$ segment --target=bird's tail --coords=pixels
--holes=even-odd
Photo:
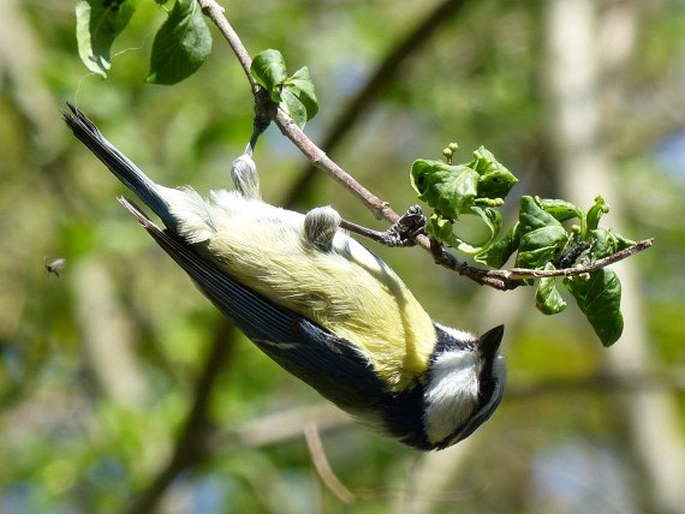
[[[151,180],[130,160],[124,155],[105,138],[93,122],[88,119],[83,113],[71,104],[66,102],[71,112],[63,112],[63,119],[78,139],[88,147],[107,167],[115,176],[131,190],[158,215],[167,227],[175,226],[176,222],[170,212],[170,208],[162,193],[165,188],[156,184]]]

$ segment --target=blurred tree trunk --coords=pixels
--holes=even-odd
[[[141,406],[144,398],[148,395],[148,385],[136,359],[133,340],[134,336],[129,317],[122,309],[115,291],[115,286],[106,267],[93,259],[85,259],[72,267],[74,296],[76,300],[77,317],[81,329],[86,357],[99,386],[107,399],[132,408]]]
[[[562,197],[580,205],[590,205],[595,194],[602,194],[612,209],[609,225],[621,231],[623,206],[615,166],[610,157],[605,142],[611,139],[606,122],[617,114],[615,108],[622,93],[620,73],[632,50],[640,12],[632,2],[620,1],[607,4],[600,12],[595,1],[587,0],[551,0],[546,5],[547,63],[545,73],[551,143],[556,161],[554,168]],[[673,395],[667,390],[637,390],[620,398],[632,450],[645,476],[641,480],[644,508],[653,512],[680,512],[685,502],[685,452],[677,430],[677,415]],[[615,349],[606,351],[607,365],[610,371],[620,376],[643,375],[659,367],[659,357],[647,331],[637,268],[641,262],[639,258],[624,261],[615,267],[623,283],[622,307],[625,317],[625,331]]]
[[[0,4],[0,19],[4,22],[0,32],[0,70],[3,75],[2,88],[6,90],[30,128],[31,141],[35,149],[46,154],[55,150],[56,143],[64,139],[64,132],[60,126],[54,122],[57,107],[45,82],[40,75],[45,65],[42,61],[42,56],[40,36],[33,29],[18,0],[3,0]]]

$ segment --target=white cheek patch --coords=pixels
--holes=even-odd
[[[442,441],[450,436],[469,419],[477,405],[479,390],[479,358],[476,352],[455,350],[439,356],[433,365],[431,378],[425,393],[426,410],[424,414],[426,435],[430,443],[437,443]]]

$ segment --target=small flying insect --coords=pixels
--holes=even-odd
[[[66,263],[66,259],[61,257],[60,258],[56,258],[49,260],[46,257],[44,266],[48,274],[52,274],[61,279],[61,273]]]

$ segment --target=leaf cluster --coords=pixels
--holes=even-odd
[[[427,203],[434,209],[434,213],[427,222],[428,233],[467,254],[478,255],[489,248],[502,227],[502,217],[497,207],[502,205],[506,196],[518,181],[512,173],[497,161],[492,153],[482,146],[473,152],[472,158],[464,164],[451,165],[451,156],[457,148],[455,143],[442,152],[448,157],[448,162],[419,159],[412,164],[410,176],[412,186],[418,194],[418,198]],[[489,238],[484,242],[477,244],[463,240],[453,232],[453,224],[461,215],[475,215],[489,228]]]
[[[304,66],[296,71],[292,76],[288,76],[284,57],[278,50],[268,49],[256,55],[252,62],[251,69],[252,75],[256,81],[268,94],[270,100],[291,117],[298,127],[303,128],[306,122],[315,116],[319,108],[314,86],[308,67]]]
[[[419,198],[433,208],[434,212],[427,221],[426,231],[433,237],[473,257],[477,261],[499,269],[515,254],[515,267],[529,270],[557,270],[584,266],[631,246],[633,242],[609,229],[599,227],[600,220],[610,209],[601,197],[597,197],[586,213],[568,201],[527,196],[521,196],[518,220],[514,227],[498,238],[503,220],[499,208],[517,181],[516,177],[497,160],[492,153],[482,147],[473,152],[472,158],[464,164],[451,165],[451,157],[457,145],[451,145],[444,152],[449,162],[420,159],[412,164],[410,178]],[[616,272],[603,268],[598,270],[564,277],[561,283],[573,297],[604,345],[609,346],[619,338],[623,329],[623,319],[620,309],[621,285]],[[557,278],[544,276],[537,281],[536,306],[543,314],[556,314],[565,309],[566,303],[557,288]],[[485,242],[475,243],[464,240],[454,232],[454,225],[462,215],[475,215],[489,228],[489,237]],[[524,280],[527,285],[533,285],[533,280]]]
[[[211,51],[212,41],[210,31],[199,7],[195,0],[176,0],[165,21],[158,30],[155,36],[151,51],[149,71],[145,81],[149,83],[165,85],[173,85],[185,79],[196,72],[206,60]],[[105,78],[111,66],[111,47],[115,40],[127,26],[138,6],[140,0],[78,0],[75,9],[77,22],[76,33],[80,59],[89,70]],[[158,5],[166,4],[166,0],[155,0]]]
[[[212,40],[208,25],[196,0],[175,0],[166,20],[157,31],[152,46],[149,71],[144,81],[150,83],[164,85],[173,85],[185,79],[196,72],[206,60],[211,52]],[[111,66],[111,49],[114,42],[127,26],[138,7],[139,0],[77,0],[75,11],[77,22],[76,33],[80,59],[89,70],[105,78]],[[318,112],[319,106],[314,87],[308,67],[302,67],[291,76],[287,75],[285,61],[280,51],[269,49],[258,54],[252,62],[251,72],[256,82],[268,93],[269,99],[290,116],[301,129]],[[168,0],[154,0],[159,6],[165,5]]]

